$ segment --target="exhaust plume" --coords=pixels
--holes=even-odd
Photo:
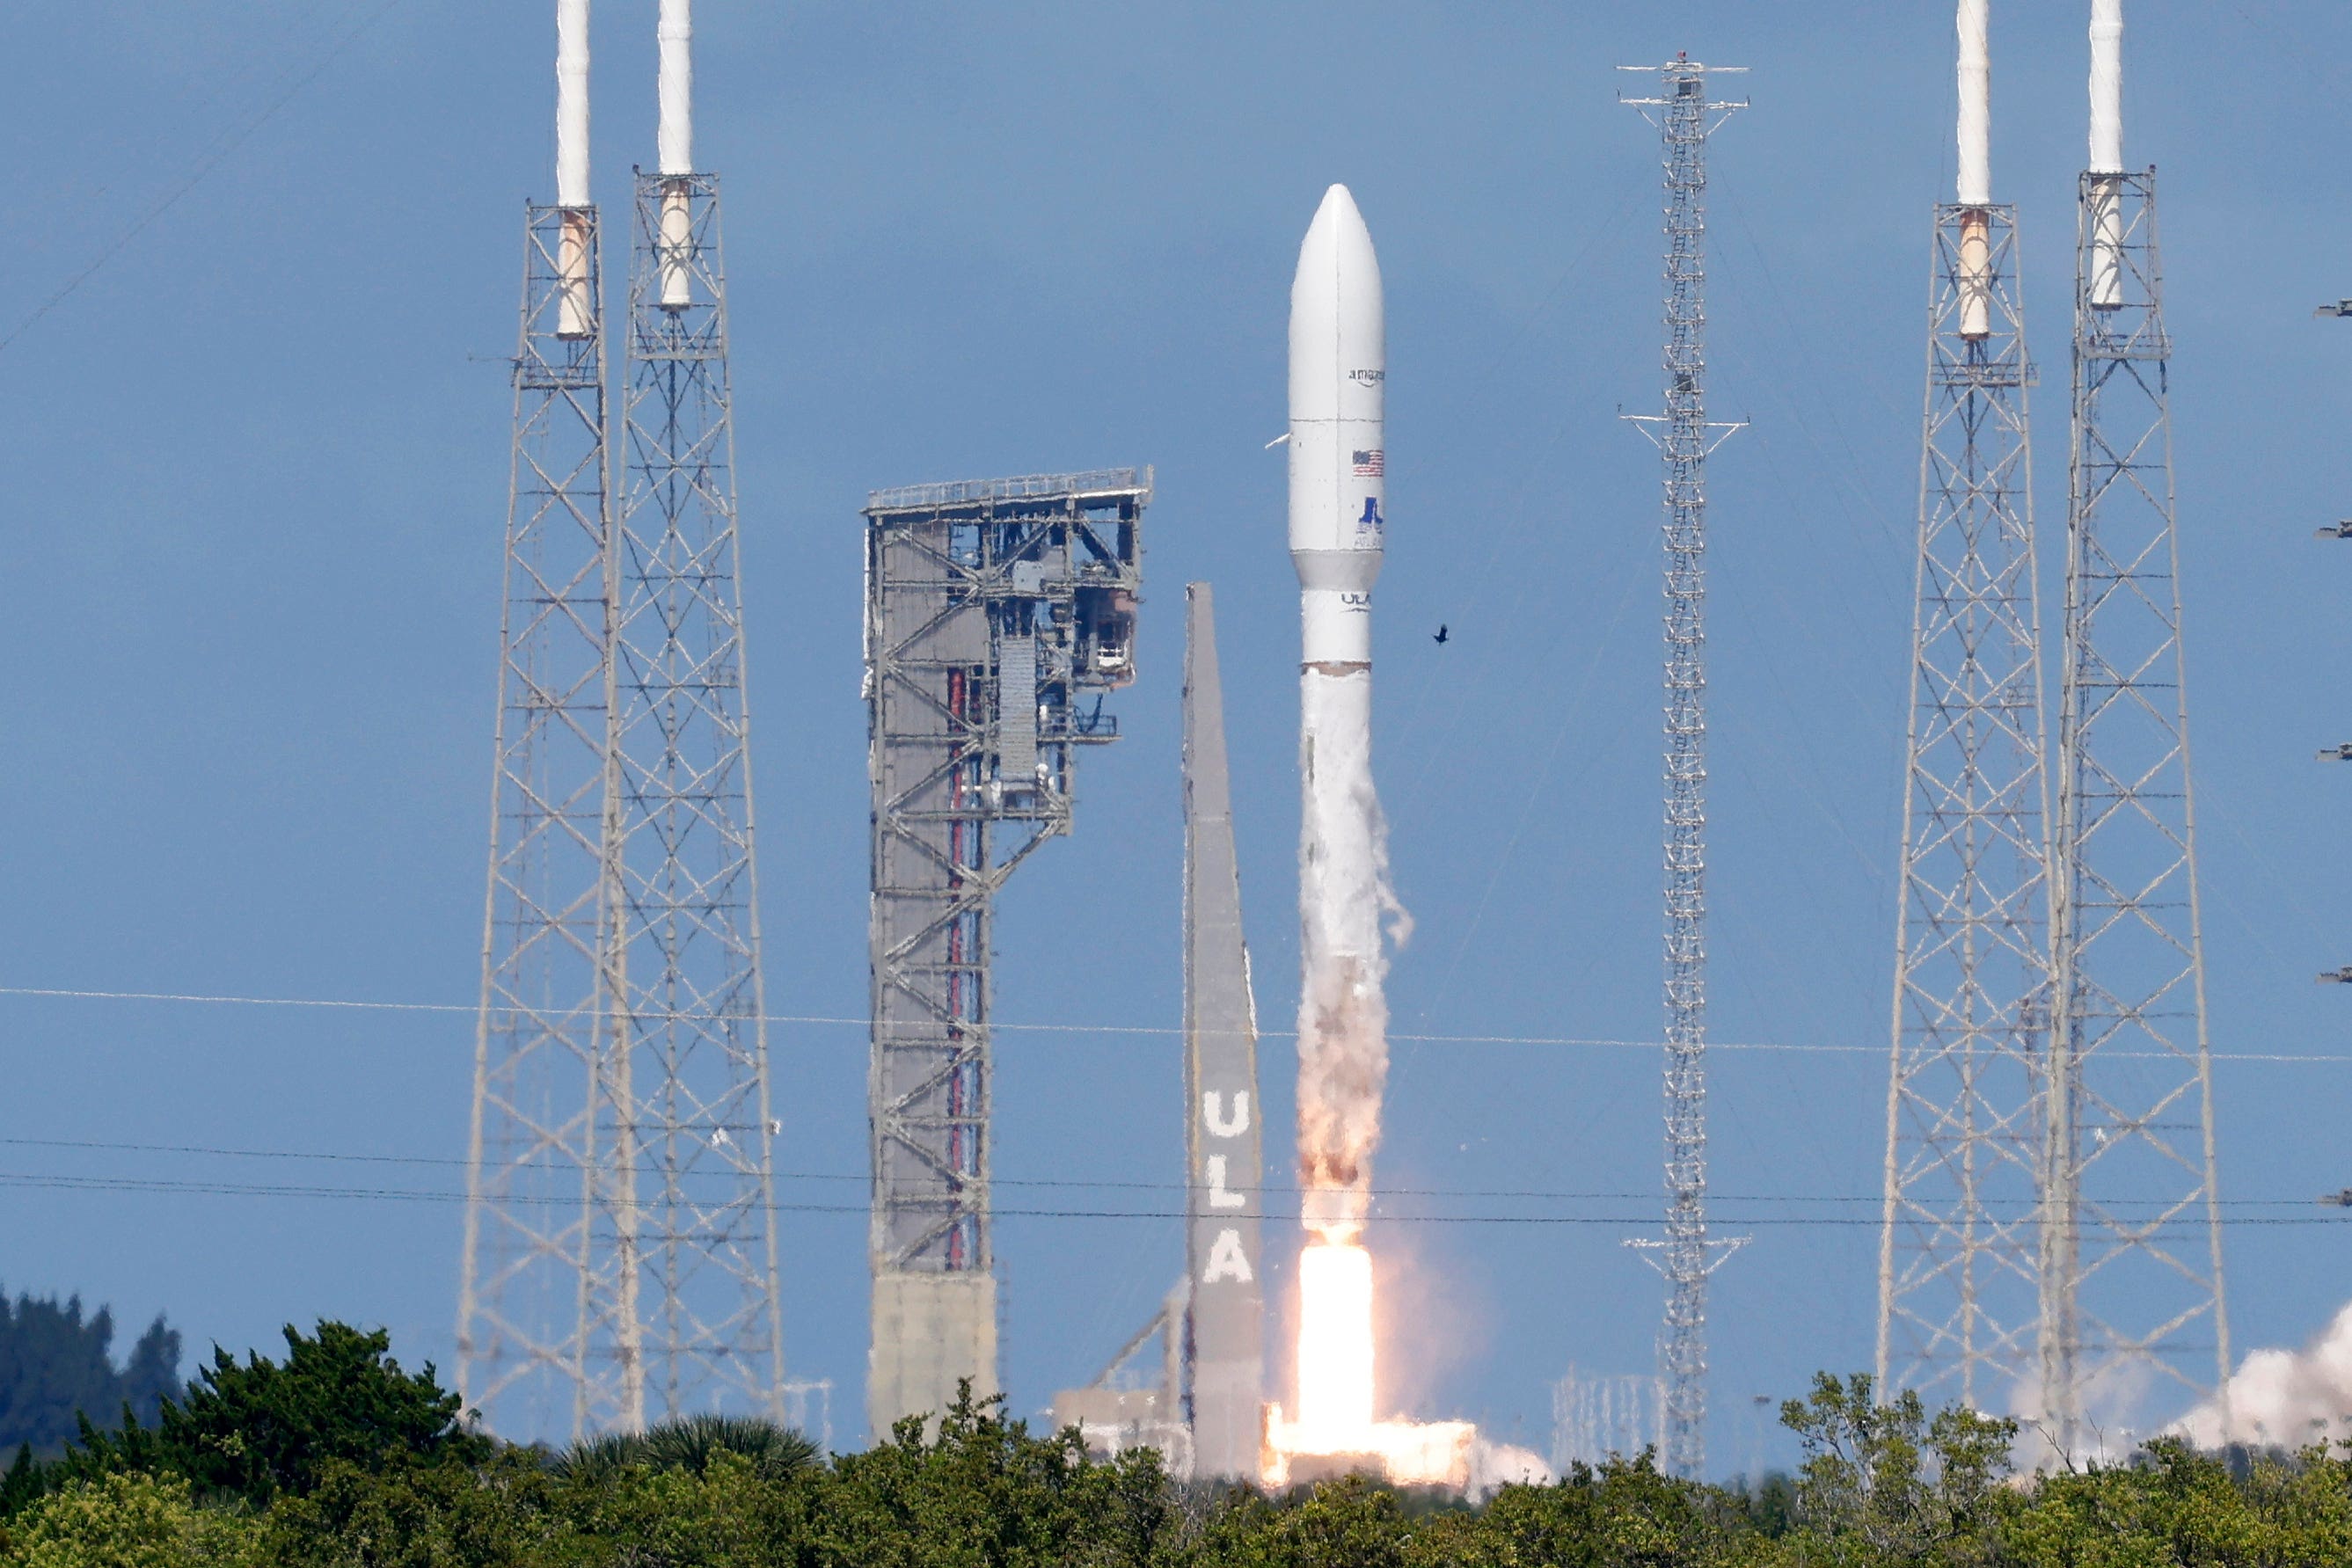
[[[2197,1407],[2169,1429],[2168,1435],[2181,1437],[2202,1449],[2234,1444],[2294,1448],[2352,1438],[2352,1304],[2341,1309],[2319,1338],[2301,1352],[2270,1349],[2251,1353],[2216,1396]]]

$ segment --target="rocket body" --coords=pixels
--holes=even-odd
[[[1370,594],[1381,565],[1385,520],[1384,322],[1380,272],[1368,231],[1349,191],[1331,186],[1305,237],[1294,282],[1289,329],[1288,542],[1301,587],[1302,976],[1299,1029],[1299,1150],[1305,1224],[1330,1241],[1352,1240],[1369,1208],[1370,1155],[1377,1144],[1387,1061],[1381,916],[1395,905],[1387,890],[1383,828],[1370,775]]]
[[[1301,589],[1306,664],[1370,665],[1370,593],[1381,566],[1384,522],[1384,312],[1379,266],[1362,217],[1344,185],[1328,190],[1304,240],[1293,285],[1289,329],[1289,545]]]

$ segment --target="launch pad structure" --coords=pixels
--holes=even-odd
[[[869,1075],[872,1308],[867,1401],[870,1432],[880,1437],[900,1418],[944,1411],[968,1377],[979,1394],[998,1392],[996,1289],[990,1211],[992,925],[995,897],[1013,871],[1049,839],[1071,831],[1077,753],[1118,737],[1103,697],[1132,681],[1144,512],[1152,496],[1148,467],[930,485],[873,493],[866,507],[865,635],[872,844],[869,927],[871,1021]]]
[[[1187,1180],[1185,1278],[1088,1385],[1057,1393],[1053,1406],[1055,1427],[1076,1426],[1091,1449],[1109,1454],[1141,1446],[1160,1448],[1172,1474],[1193,1479],[1250,1480],[1261,1473],[1264,1400],[1263,1128],[1256,1060],[1256,1018],[1244,935],[1212,585],[1187,584],[1182,759],[1186,855],[1183,891],[1184,1041],[1183,1094]],[[1156,1376],[1142,1370],[1143,1356],[1157,1344]]]

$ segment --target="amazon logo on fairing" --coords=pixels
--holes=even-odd
[[[1362,384],[1377,384],[1384,382],[1386,371],[1382,369],[1359,369],[1349,372],[1349,380]]]

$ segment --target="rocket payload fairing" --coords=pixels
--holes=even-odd
[[[1384,520],[1384,310],[1378,263],[1367,228],[1349,190],[1336,183],[1328,190],[1303,243],[1293,286],[1289,328],[1289,547],[1302,589],[1303,663],[1336,674],[1370,667],[1370,591],[1381,566]]]
[[[1384,526],[1384,314],[1379,266],[1361,214],[1345,186],[1329,187],[1303,241],[1292,294],[1289,335],[1288,541],[1302,591],[1302,780],[1299,1147],[1305,1223],[1330,1241],[1352,1241],[1365,1219],[1387,1063],[1381,915],[1392,903],[1386,892],[1379,809],[1370,777],[1370,594],[1381,566]]]

